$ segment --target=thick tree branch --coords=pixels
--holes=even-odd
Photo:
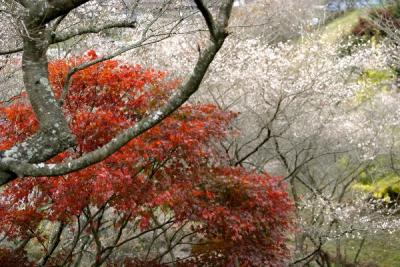
[[[25,18],[24,25],[30,25],[26,30],[26,36],[24,36],[24,49],[23,60],[24,82],[26,88],[34,111],[40,123],[40,131],[23,142],[4,152],[1,157],[8,158],[29,163],[39,163],[47,160],[75,145],[75,138],[68,127],[65,117],[61,111],[60,104],[56,101],[48,79],[47,61],[46,52],[49,46],[50,38],[46,26],[39,24],[38,26],[29,16]],[[129,46],[117,51],[109,56],[82,65],[70,71],[67,78],[68,84],[73,73],[97,63],[119,55],[133,47]],[[0,184],[4,184],[14,179],[18,176],[22,176],[20,170],[0,169]],[[143,38],[141,43],[132,45],[136,47],[140,45],[146,40],[146,34],[151,26],[164,13],[165,4],[159,13],[143,32]],[[62,100],[65,96],[65,89]]]
[[[63,16],[67,14],[72,10],[90,1],[91,0],[51,0],[53,1],[44,0],[34,1],[18,0],[17,2],[23,6],[26,10],[26,15],[23,21],[23,27],[25,31],[25,37],[36,38],[40,36],[30,36],[30,29],[36,27],[40,28],[40,32],[44,34],[45,25],[55,19]],[[0,55],[5,55],[20,52],[25,49],[25,45],[22,47],[0,51]],[[48,39],[47,37],[45,38],[40,38],[41,41]]]
[[[23,18],[22,23],[24,27],[23,42],[23,50],[22,65],[24,86],[28,94],[30,102],[40,125],[39,131],[34,135],[23,142],[2,153],[2,157],[25,162],[38,163],[47,160],[64,151],[76,143],[74,135],[72,134],[59,104],[56,100],[48,78],[48,67],[47,52],[49,44],[49,38],[47,26],[44,22],[38,19],[43,11],[47,7],[43,1],[37,4],[29,3],[29,9]],[[6,169],[1,169],[0,179],[3,184],[19,175],[18,170],[10,172]]]
[[[203,16],[212,37],[213,38],[215,38],[217,31],[216,27],[215,22],[211,13],[202,0],[194,0],[199,10]]]
[[[201,54],[192,73],[185,83],[171,97],[167,103],[132,127],[126,130],[114,138],[108,143],[102,147],[79,158],[62,163],[56,164],[33,164],[6,154],[0,159],[0,169],[10,171],[16,173],[20,176],[56,176],[65,174],[82,169],[105,159],[114,153],[131,140],[158,124],[187,101],[191,95],[197,91],[209,66],[222,46],[228,34],[226,29],[228,25],[229,19],[233,4],[233,0],[225,0],[222,4],[217,18],[219,22],[216,29],[215,37],[210,39],[207,47]],[[13,178],[1,176],[0,182],[5,183],[13,179]],[[48,80],[47,83],[38,83],[48,85]],[[67,1],[70,2],[79,2],[77,1]],[[37,78],[37,75],[31,78]],[[49,115],[53,116],[53,114],[44,114]],[[57,117],[53,121],[57,121]]]
[[[29,9],[29,16],[32,21],[36,23],[44,25],[59,17],[69,13],[72,10],[90,1],[91,0],[41,0],[37,1],[24,1],[27,2],[25,7]]]

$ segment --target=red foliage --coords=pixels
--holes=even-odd
[[[17,267],[15,266],[22,267],[31,267],[35,266],[34,263],[30,262],[25,252],[25,251],[19,249],[15,250],[7,249],[0,249],[0,262],[2,267]]]
[[[380,33],[380,31],[376,25],[374,25],[374,22],[369,19],[364,18],[360,18],[357,24],[353,27],[352,32],[353,35],[359,37],[365,37],[370,38],[373,36],[379,35]]]
[[[240,262],[241,266],[281,266],[288,254],[285,244],[286,230],[290,229],[290,212],[293,205],[278,178],[237,168],[230,167],[211,142],[222,138],[230,133],[229,124],[236,114],[223,111],[210,104],[186,104],[157,126],[130,142],[116,153],[102,162],[77,172],[60,177],[25,178],[15,181],[4,190],[0,210],[0,229],[11,238],[25,238],[29,228],[32,234],[42,220],[62,221],[66,224],[72,223],[77,215],[83,214],[85,207],[101,207],[106,203],[119,213],[130,214],[131,220],[140,218],[140,230],[149,229],[152,212],[156,207],[166,207],[175,214],[177,225],[188,221],[192,222],[192,229],[203,240],[192,248],[192,258],[184,263],[191,266],[233,266],[233,262]],[[124,129],[132,126],[167,100],[175,88],[179,85],[179,81],[168,79],[165,72],[124,64],[116,60],[110,60],[95,65],[73,75],[72,80],[63,108],[71,127],[78,140],[78,147],[73,151],[64,152],[49,162],[58,162],[78,157],[105,144]],[[23,140],[38,129],[38,124],[24,96],[10,104],[0,105],[0,130],[8,138],[0,141],[0,149],[6,149]],[[67,72],[71,67],[97,57],[95,51],[89,51],[85,57],[54,61],[49,66],[51,81],[57,98],[61,97]]]
[[[388,32],[396,32],[400,27],[400,5],[393,5],[385,8],[373,9],[369,13],[367,18],[361,17],[356,25],[352,28],[352,35],[359,37],[369,38],[374,37],[385,37]]]

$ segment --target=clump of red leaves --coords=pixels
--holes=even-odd
[[[384,8],[372,9],[368,14],[367,18],[361,17],[357,24],[353,27],[352,32],[353,36],[369,39],[373,37],[379,38],[387,36],[388,32],[393,32],[397,31],[400,27],[400,4],[396,4],[390,5]]]
[[[31,267],[35,266],[34,263],[30,262],[26,254],[26,252],[20,249],[16,249],[16,250],[2,248],[1,250],[0,248],[0,263],[2,267],[17,267],[15,266],[22,267]]]
[[[12,183],[4,190],[0,208],[0,227],[9,239],[24,239],[28,233],[33,233],[41,221],[46,220],[72,223],[76,215],[82,214],[85,207],[100,207],[106,203],[120,213],[129,213],[132,219],[141,218],[140,226],[144,230],[149,227],[149,220],[152,210],[158,207],[166,207],[173,212],[179,222],[194,222],[192,229],[202,240],[192,248],[192,258],[181,264],[192,266],[234,266],[237,262],[242,266],[282,266],[288,254],[285,244],[286,231],[290,228],[290,215],[292,204],[279,179],[263,174],[247,171],[242,168],[230,167],[210,141],[221,139],[230,133],[229,125],[236,114],[220,110],[212,104],[186,104],[157,126],[131,141],[116,153],[102,162],[77,172],[59,177],[23,178]],[[78,145],[75,150],[63,153],[50,161],[58,162],[78,157],[105,144],[123,130],[134,125],[141,119],[164,103],[180,83],[176,80],[167,79],[167,73],[122,63],[117,60],[109,60],[92,66],[73,75],[63,108],[72,130],[77,135]],[[39,128],[26,96],[22,96],[11,104],[1,104],[0,109],[0,130],[5,138],[0,140],[0,150],[6,149],[30,136]],[[94,51],[90,51],[85,57],[54,61],[49,66],[51,82],[57,98],[61,97],[68,70],[81,63],[98,58]],[[133,262],[143,262],[136,258]],[[129,259],[124,261],[128,267]]]

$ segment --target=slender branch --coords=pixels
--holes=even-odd
[[[364,244],[366,240],[366,236],[365,238],[364,236],[360,244],[354,259],[354,264],[357,265],[359,256],[360,255],[363,248]]]
[[[147,40],[153,36],[146,36],[151,27],[162,15],[165,11],[167,4],[164,4],[159,13],[151,21],[145,28],[142,33],[140,40],[128,46],[122,48],[113,53],[82,64],[78,66],[74,67],[68,71],[61,98],[61,106],[66,99],[68,91],[72,81],[72,76],[77,72],[99,63],[116,57],[130,50],[140,47]]]
[[[78,36],[87,34],[98,33],[108,29],[119,28],[136,28],[136,21],[120,21],[116,22],[112,22],[104,25],[94,25],[86,27],[78,28],[73,30],[67,31],[69,32],[55,34],[54,38],[52,39],[51,44],[55,44],[57,43],[66,41],[75,37]]]
[[[113,250],[120,240],[122,236],[123,232],[123,231],[127,226],[132,215],[131,212],[124,220],[113,243],[113,246],[107,247],[107,249],[103,249],[101,252],[101,255],[105,254],[105,255],[100,257],[97,262],[98,266],[99,266],[105,262],[109,257],[113,251]]]
[[[235,166],[237,166],[241,164],[247,159],[257,152],[264,144],[270,140],[272,131],[268,128],[267,131],[267,136],[253,149],[244,156],[237,161],[234,165]]]
[[[59,226],[56,230],[56,232],[53,237],[51,241],[50,247],[47,252],[45,256],[44,256],[39,264],[39,266],[45,266],[47,262],[56,249],[61,240],[61,235],[65,225],[63,225],[65,224],[61,222],[60,221]]]
[[[294,266],[299,263],[313,257],[315,255],[321,251],[322,245],[323,244],[319,243],[318,247],[312,252],[305,256],[292,262],[290,265],[290,266]]]
[[[119,22],[113,22],[103,25],[95,25],[88,27],[84,27],[76,29],[63,33],[53,33],[48,45],[51,45],[67,41],[75,37],[88,34],[100,33],[101,32],[108,29],[119,28],[136,28],[136,21],[132,22],[128,21],[121,21]],[[23,51],[23,47],[18,47],[12,49],[0,51],[0,55],[8,55],[17,53]],[[55,25],[53,25],[53,29],[59,25],[64,17],[64,16],[57,20]]]
[[[23,50],[23,48],[21,47],[17,48],[7,50],[1,51],[0,52],[0,56],[4,55],[8,55],[20,52],[24,51]]]
[[[150,232],[152,232],[159,229],[162,229],[162,227],[169,224],[173,224],[175,221],[172,217],[171,219],[163,223],[162,225],[151,228],[147,230],[141,232],[122,241],[115,245],[104,248],[104,250],[114,249],[123,245],[146,234]]]

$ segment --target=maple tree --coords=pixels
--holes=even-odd
[[[226,158],[212,143],[234,133],[230,128],[230,123],[236,117],[235,113],[221,110],[210,104],[191,104],[187,103],[155,127],[129,142],[117,152],[101,162],[79,171],[58,177],[28,177],[11,181],[3,191],[0,209],[0,226],[6,241],[18,241],[16,247],[1,252],[5,262],[15,262],[14,250],[22,251],[30,244],[43,247],[34,260],[41,265],[58,266],[86,261],[95,267],[105,263],[112,265],[140,266],[161,265],[167,263],[195,266],[235,266],[282,266],[289,255],[285,243],[287,231],[291,228],[291,214],[292,204],[281,180],[264,173],[251,172],[241,167],[231,167]],[[65,91],[66,78],[70,69],[85,62],[96,60],[98,56],[95,51],[90,51],[81,57],[58,60],[49,64],[50,80],[57,101],[62,102],[62,108],[73,134],[77,137],[77,146],[49,160],[49,165],[79,157],[104,145],[120,132],[132,126],[165,103],[180,84],[179,80],[169,78],[166,72],[125,64],[117,60],[108,60],[91,66],[74,74],[69,85],[69,91]],[[0,150],[6,150],[35,133],[40,126],[23,92],[11,104],[3,103],[0,108],[1,120],[0,128],[7,138],[0,139]],[[176,257],[179,247],[190,245],[184,260]],[[166,243],[161,251],[152,248],[163,237]],[[45,230],[49,223],[56,234],[51,235]],[[137,248],[140,238],[147,238],[141,248]],[[118,253],[128,246],[129,254]]]
[[[28,98],[39,124],[38,130],[28,138],[4,151],[0,151],[0,185],[7,184],[18,177],[41,176],[54,176],[63,175],[86,168],[105,159],[114,153],[131,140],[142,134],[158,124],[186,102],[198,89],[209,66],[222,46],[229,33],[227,28],[233,5],[233,0],[225,0],[211,7],[201,0],[195,0],[191,6],[197,8],[209,33],[206,45],[200,48],[199,56],[191,72],[171,97],[159,109],[144,117],[132,127],[126,129],[99,148],[71,161],[50,165],[43,163],[77,145],[77,138],[69,127],[68,119],[64,116],[61,106],[55,98],[49,76],[48,67],[48,53],[51,45],[65,42],[81,35],[94,34],[113,28],[138,28],[138,32],[129,38],[136,41],[116,48],[109,47],[111,51],[107,51],[107,55],[74,67],[67,75],[67,82],[63,91],[68,91],[70,79],[74,73],[106,60],[114,58],[139,47],[164,40],[173,34],[174,29],[182,22],[182,18],[178,18],[175,14],[172,21],[164,21],[170,14],[174,14],[175,8],[183,7],[180,1],[166,1],[154,8],[145,8],[146,16],[136,16],[135,12],[139,3],[124,3],[125,8],[106,8],[106,12],[116,13],[119,19],[115,18],[102,25],[97,24],[102,21],[103,14],[96,14],[91,21],[96,24],[93,28],[82,21],[82,27],[75,27],[77,23],[73,21],[76,17],[82,17],[81,12],[91,12],[101,6],[98,1],[80,0],[63,0],[51,1],[43,0],[32,2],[24,1],[0,1],[0,5],[11,15],[6,20],[10,19],[22,31],[16,36],[21,46],[0,51],[0,55],[8,55],[23,52],[21,66],[24,89],[28,93]],[[163,23],[170,24],[169,30],[162,26]],[[120,12],[131,12],[129,16]],[[73,26],[71,30],[68,24],[72,22]],[[65,25],[68,31],[62,30]]]

